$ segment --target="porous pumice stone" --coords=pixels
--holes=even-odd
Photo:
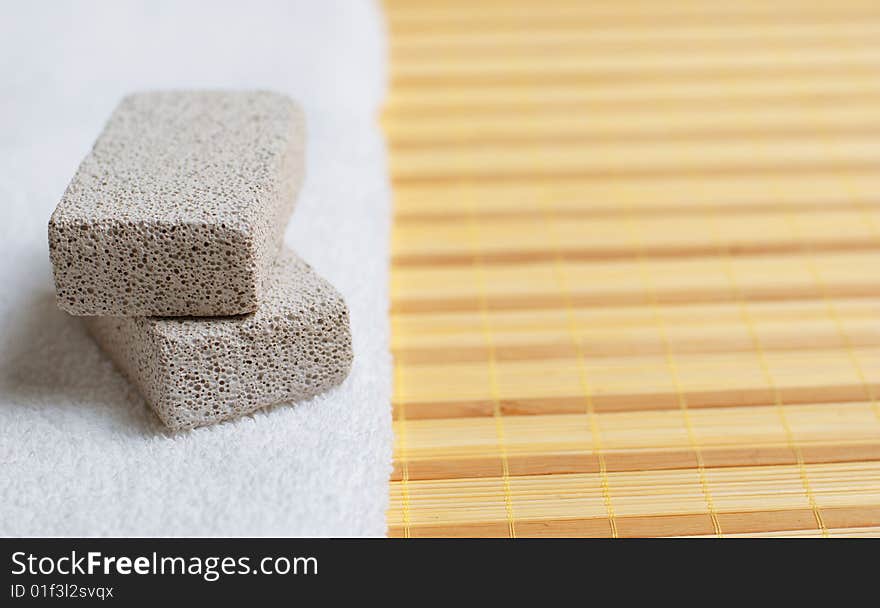
[[[170,316],[211,316],[241,314],[256,310],[262,298],[269,269],[281,247],[283,232],[293,208],[304,172],[305,121],[301,108],[285,95],[264,91],[170,91],[137,93],[123,98],[68,186],[49,222],[49,245],[59,307],[75,315]]]
[[[188,429],[242,416],[267,405],[298,401],[318,394],[342,382],[349,373],[353,357],[348,308],[339,293],[294,253],[285,248],[274,263],[267,286],[266,299],[256,313],[225,318],[85,317],[91,334],[124,374],[134,383],[165,425],[174,430]]]

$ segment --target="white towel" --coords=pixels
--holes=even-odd
[[[390,208],[384,146],[375,117],[385,89],[384,32],[378,8],[364,1],[137,3],[21,2],[0,6],[0,531],[0,535],[105,536],[263,536],[384,536],[391,454],[390,401],[390,357],[388,353],[388,239]],[[120,97],[133,89],[194,88],[267,88],[287,93],[304,103],[309,120],[308,176],[285,241],[343,293],[351,309],[355,356],[353,373],[341,387],[303,404],[277,406],[237,421],[180,434],[166,433],[143,401],[87,336],[80,320],[55,308],[47,248],[47,220],[67,183]]]

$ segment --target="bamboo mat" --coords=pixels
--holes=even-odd
[[[390,31],[392,89],[382,121],[388,136],[396,212],[393,238],[392,301],[396,442],[389,522],[392,536],[622,536],[713,535],[880,536],[880,143],[880,4],[872,2],[643,2],[392,0],[385,2]]]

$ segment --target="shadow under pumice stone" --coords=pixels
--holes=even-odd
[[[85,408],[96,414],[93,423],[113,432],[146,439],[159,436],[171,438],[184,434],[190,430],[175,431],[165,426],[132,384],[123,375],[89,335],[83,319],[66,313],[57,307],[53,290],[46,286],[29,294],[8,321],[13,330],[3,335],[0,341],[0,407],[29,409],[42,415],[52,417],[58,425],[63,425],[66,416],[80,416]],[[268,415],[277,408],[297,405],[283,402],[263,407],[260,411]]]
[[[0,369],[0,401],[7,407],[26,408],[52,418],[61,426],[67,416],[80,416],[84,408],[95,410],[94,422],[109,430],[133,436],[169,435],[167,431],[133,386],[119,373],[90,337],[81,319],[71,316],[57,308],[53,289],[48,285],[24,296],[20,304],[11,311],[12,318],[6,320],[11,330],[2,336],[3,365]]]

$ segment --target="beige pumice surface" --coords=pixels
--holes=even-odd
[[[49,243],[59,307],[74,315],[167,316],[212,316],[242,314],[256,310],[262,299],[270,267],[275,259],[303,177],[305,128],[303,110],[287,96],[270,92],[172,91],[137,93],[122,99],[66,190],[49,222]]]
[[[271,269],[265,300],[256,313],[222,318],[87,317],[86,322],[91,334],[124,374],[133,382],[164,423],[173,430],[189,429],[241,416],[268,405],[301,400],[318,394],[342,382],[349,372],[353,358],[348,308],[338,292],[292,251],[284,249]]]

